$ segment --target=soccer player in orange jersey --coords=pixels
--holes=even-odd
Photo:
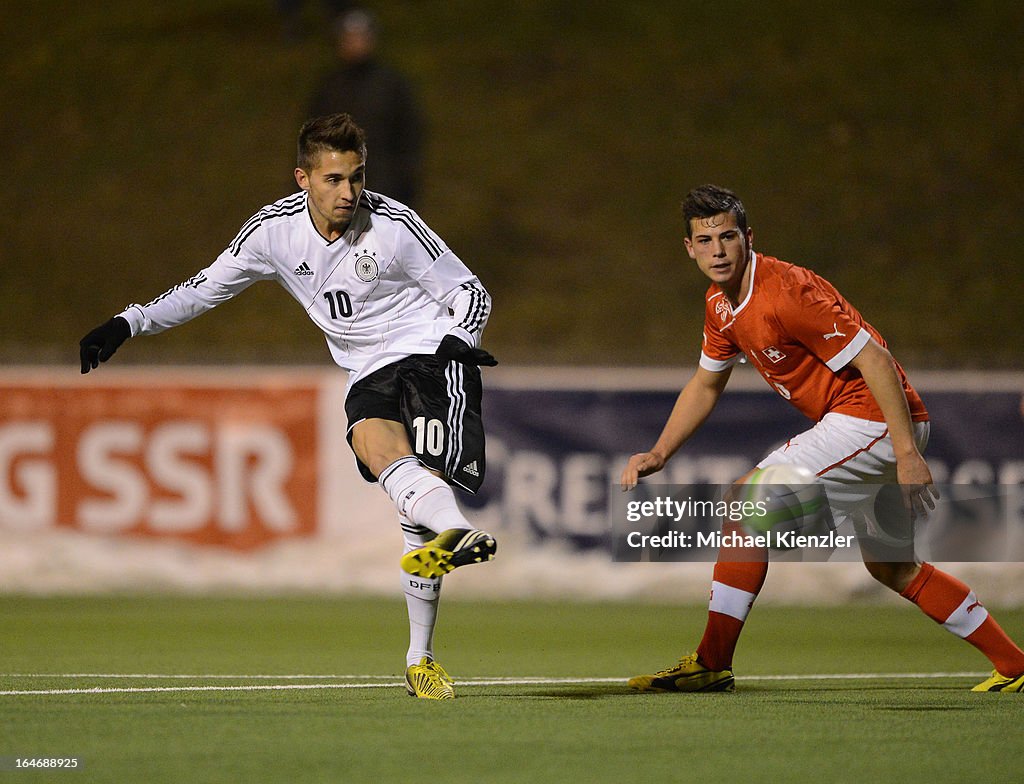
[[[753,235],[742,203],[730,190],[706,184],[688,193],[683,205],[687,252],[711,283],[707,292],[703,344],[699,366],[680,394],[655,446],[630,458],[621,478],[624,489],[633,489],[640,478],[658,472],[709,416],[728,382],[733,364],[745,355],[771,387],[817,424],[768,455],[757,467],[789,462],[813,471],[832,495],[844,498],[843,509],[855,527],[865,565],[872,576],[913,603],[949,631],[971,643],[989,658],[996,671],[973,690],[1024,692],[1024,653],[1004,632],[969,587],[951,575],[913,557],[912,541],[900,544],[895,556],[875,518],[879,485],[898,483],[904,507],[915,517],[926,516],[938,494],[922,453],[929,436],[928,412],[879,333],[828,282],[811,271],[753,251]],[[769,571],[767,551],[721,549],[715,566],[706,629],[697,650],[669,669],[630,679],[629,686],[642,691],[734,691],[732,657],[744,623]]]

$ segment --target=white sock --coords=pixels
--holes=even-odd
[[[422,526],[436,533],[453,528],[471,529],[472,527],[460,511],[451,488],[447,483],[424,468],[414,456],[407,456],[396,461],[382,471],[378,481],[394,502],[400,514],[415,525]]]
[[[418,664],[423,657],[434,658],[433,649],[433,633],[436,622],[442,579],[441,577],[431,578],[417,577],[401,571],[402,585],[406,600],[409,622],[409,646],[406,659],[407,666]],[[406,517],[400,517],[405,542],[404,549],[405,554],[433,538],[433,532],[411,523]]]

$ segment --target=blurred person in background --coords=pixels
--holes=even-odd
[[[282,34],[286,42],[294,44],[305,38],[306,32],[303,21],[303,9],[306,4],[304,0],[275,0],[276,10],[282,23]],[[336,18],[354,5],[353,0],[321,0],[320,4],[330,20]]]
[[[338,112],[348,113],[364,128],[374,156],[372,182],[374,188],[414,208],[418,205],[424,138],[424,124],[413,85],[402,73],[380,62],[377,56],[379,25],[373,14],[362,8],[353,8],[339,15],[335,25],[335,39],[338,64],[317,84],[306,115],[312,118]]]
[[[991,677],[974,687],[974,691],[1024,692],[1024,653],[1005,633],[968,585],[929,563],[919,562],[914,555],[913,518],[926,516],[936,497],[931,472],[922,455],[931,428],[924,404],[879,334],[829,282],[809,270],[752,250],[753,234],[742,202],[732,191],[709,184],[690,191],[683,203],[686,251],[711,283],[706,294],[703,340],[699,366],[680,394],[655,446],[630,458],[621,478],[623,489],[633,489],[640,478],[659,472],[711,414],[726,386],[734,366],[744,354],[774,390],[817,424],[768,454],[756,468],[785,463],[808,469],[825,487],[837,524],[841,516],[853,525],[865,566],[874,578],[915,605],[950,632],[975,646],[995,667]],[[706,629],[696,650],[668,669],[630,679],[629,686],[641,691],[673,692],[734,691],[733,654],[748,615],[767,577],[768,548],[744,545],[720,548],[714,569]],[[743,534],[739,524],[730,524],[722,532]],[[885,503],[886,489],[897,489]]]
[[[400,563],[409,619],[410,642],[407,654],[406,687],[410,695],[430,699],[454,698],[454,682],[434,659],[433,640],[442,576],[457,567],[491,560],[497,547],[492,535],[473,528],[459,509],[451,485],[476,493],[485,474],[481,367],[498,364],[479,344],[491,309],[491,298],[478,279],[417,214],[401,202],[365,189],[367,153],[365,133],[348,114],[334,114],[309,120],[300,130],[295,178],[301,190],[256,212],[212,264],[145,305],[134,304],[87,334],[79,343],[82,374],[107,361],[127,338],[155,334],[184,323],[241,293],[258,280],[274,280],[287,290],[324,334],[334,361],[349,373],[344,407],[349,421],[347,437],[363,479],[378,483],[394,502],[406,545]]]

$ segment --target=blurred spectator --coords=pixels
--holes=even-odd
[[[378,25],[373,15],[365,9],[353,8],[339,16],[336,27],[336,42],[339,64],[319,82],[308,109],[308,118],[346,111],[364,128],[373,153],[368,165],[367,188],[393,198],[415,208],[418,195],[424,133],[422,117],[411,83],[404,75],[377,60]]]
[[[305,0],[275,0],[275,4],[282,23],[282,30],[285,40],[292,43],[297,43],[305,37],[305,30],[303,24],[303,9],[305,5]],[[320,0],[322,5],[329,19],[336,18],[353,7],[353,0]]]

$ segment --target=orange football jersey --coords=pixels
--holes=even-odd
[[[750,288],[744,300],[735,309],[715,283],[708,288],[701,365],[709,371],[722,371],[739,360],[741,351],[764,378],[780,394],[811,419],[818,422],[826,413],[835,412],[873,421],[885,420],[860,372],[848,364],[872,338],[884,347],[884,339],[828,281],[807,269],[758,253],[751,253]],[[909,383],[902,367],[895,365],[906,394],[913,421],[929,419],[922,401]]]

